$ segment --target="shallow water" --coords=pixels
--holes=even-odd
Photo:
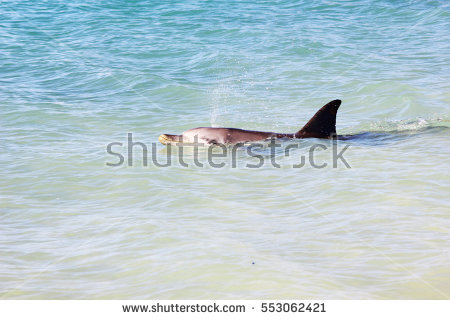
[[[402,2],[398,1],[348,1],[338,5],[328,2],[265,1],[258,4],[248,1],[107,1],[100,4],[88,1],[31,3],[23,1],[0,2],[0,260],[0,298],[5,299],[205,299],[320,298],[337,299],[448,299],[450,295],[450,199],[449,159],[450,155],[450,58],[449,5],[443,1]],[[294,133],[324,104],[336,98],[344,100],[337,117],[337,132],[355,138],[336,142],[350,169],[340,159],[333,168],[333,141],[314,139],[300,140],[288,156],[283,150],[293,141],[283,141],[273,154],[267,144],[253,150],[260,158],[250,156],[248,145],[235,150],[235,167],[229,154],[222,169],[209,165],[206,148],[184,150],[185,168],[179,161],[180,151],[157,144],[159,133],[178,133],[197,126],[219,126]],[[148,147],[148,164],[144,167],[140,146],[133,147],[133,166],[127,164],[127,134]],[[308,161],[302,168],[293,168],[317,144],[314,161],[325,168],[317,169]],[[106,151],[110,142],[122,143],[112,149],[125,157],[122,166],[107,166],[120,160]],[[164,163],[168,158],[173,162],[167,167],[154,166],[154,160]],[[264,161],[258,169],[245,167],[260,160]],[[204,167],[193,166],[197,159]]]

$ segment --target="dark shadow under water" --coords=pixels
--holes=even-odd
[[[398,130],[384,131],[379,131],[363,132],[355,134],[343,135],[338,135],[338,140],[348,141],[354,144],[370,145],[374,146],[379,145],[385,145],[390,144],[420,136],[426,135],[441,134],[450,133],[450,127],[442,126],[434,126],[432,127],[428,127],[417,129]]]

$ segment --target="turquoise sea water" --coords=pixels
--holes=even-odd
[[[0,1],[0,299],[261,299],[265,298],[356,299],[448,299],[450,295],[450,163],[450,7],[447,1],[108,1]],[[151,150],[160,133],[178,133],[197,126],[218,126],[295,133],[323,104],[339,97],[343,102],[337,117],[338,134],[357,134],[359,138],[339,143],[351,168],[339,162],[336,169],[329,163],[333,142],[314,139],[298,141],[300,147],[288,155],[278,150],[272,158],[266,145],[256,151],[265,161],[261,168],[246,168],[244,163],[253,163],[244,146],[237,151],[237,169],[228,163],[221,169],[193,166],[194,151],[185,151],[187,168],[178,163],[179,151],[157,144],[157,150]],[[106,152],[110,142],[123,143],[113,149],[126,157],[127,133],[149,147],[149,159],[174,160],[170,167],[144,166],[139,146],[135,147],[135,164],[111,167],[119,158]],[[318,142],[328,149],[316,151],[317,162],[329,164],[320,170],[307,164],[302,168],[291,167]],[[199,149],[200,160],[207,165],[207,148]],[[269,160],[276,159],[281,168],[272,167]]]

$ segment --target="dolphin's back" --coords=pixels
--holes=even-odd
[[[264,140],[271,137],[276,135],[275,133],[269,132],[256,131],[232,128],[198,127],[200,128],[194,128],[183,132],[183,137],[190,141],[196,141],[200,143],[215,144],[230,144],[250,142]]]
[[[234,128],[225,128],[203,127],[194,128],[186,131],[181,135],[177,135],[163,134],[158,138],[161,143],[166,144],[170,144],[182,142],[189,143],[193,142],[211,144],[231,144],[260,141],[272,138],[330,138],[336,134],[336,117],[338,109],[342,100],[333,100],[319,109],[313,117],[299,131],[294,134],[268,132],[247,130]]]

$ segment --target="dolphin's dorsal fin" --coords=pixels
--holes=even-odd
[[[327,104],[317,111],[315,115],[310,119],[306,125],[295,134],[295,138],[308,138],[312,137],[317,138],[329,138],[336,134],[336,115],[339,107],[341,103],[341,100],[333,100]]]

